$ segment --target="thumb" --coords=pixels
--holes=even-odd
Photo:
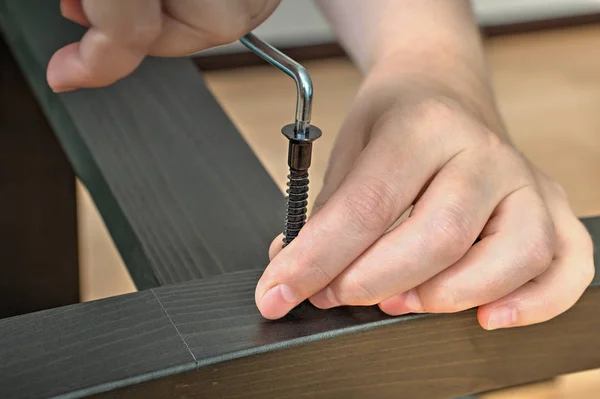
[[[283,248],[283,240],[284,236],[283,234],[279,234],[272,242],[269,249],[269,260],[271,261]]]

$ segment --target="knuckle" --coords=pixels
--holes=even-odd
[[[503,165],[504,168],[509,167],[509,172],[512,176],[511,181],[514,187],[530,184],[533,182],[533,178],[528,171],[529,168],[527,162],[522,155],[509,143],[508,143],[492,132],[489,132],[489,134],[485,135],[485,141],[486,154],[488,154],[493,163],[497,165]]]
[[[308,262],[304,261],[299,263],[299,269],[297,273],[292,274],[298,276],[302,275],[307,281],[326,283],[331,281],[334,277],[327,269],[324,265],[318,262]]]
[[[500,138],[500,136],[493,131],[488,129],[484,127],[486,134],[483,136],[485,140],[485,144],[488,150],[495,152],[499,152],[501,154],[506,154],[512,157],[515,153],[514,148],[504,140]]]
[[[188,21],[187,25],[192,28],[193,34],[203,42],[209,46],[217,46],[232,43],[244,35],[249,30],[245,28],[249,22],[249,18],[244,15],[233,17],[229,15],[225,16],[212,16],[208,15],[203,17],[201,23]],[[242,21],[241,24],[237,21]]]
[[[554,234],[552,224],[548,224],[540,227],[533,232],[529,241],[526,246],[527,266],[537,275],[539,275],[546,271],[552,261],[554,254]]]
[[[147,45],[153,41],[159,34],[162,26],[158,23],[149,23],[147,24],[140,24],[140,26],[134,27],[131,33],[130,40],[134,43],[143,45]]]
[[[246,22],[242,25],[237,25],[221,24],[211,27],[208,33],[209,38],[212,43],[219,45],[231,43],[243,36],[247,32],[244,28],[247,24]]]
[[[231,43],[238,39],[251,30],[253,17],[252,12],[247,6],[242,3],[238,3],[236,7],[232,7],[229,12],[222,14],[217,18],[208,16],[204,19],[200,32],[206,39],[214,45],[221,45]]]
[[[334,288],[335,291],[339,300],[343,303],[350,306],[368,306],[373,305],[379,302],[378,299],[366,282],[355,273],[350,272],[345,276],[343,285]]]
[[[591,284],[595,277],[595,269],[593,261],[591,262],[586,262],[584,266],[580,269],[582,283],[585,287],[589,286]]]
[[[321,257],[314,251],[303,251],[296,259],[292,266],[287,270],[287,274],[293,279],[301,279],[304,281],[309,281],[317,285],[325,285],[334,279],[334,275],[321,260]]]
[[[567,199],[568,196],[566,191],[562,185],[558,182],[554,180],[550,180],[549,179],[548,184],[552,193],[562,199]]]
[[[160,33],[162,27],[159,19],[155,20],[151,20],[143,23],[129,24],[126,26],[122,32],[114,32],[124,46],[136,48],[145,47],[150,45]]]
[[[429,289],[421,288],[417,290],[424,311],[431,313],[451,313],[460,311],[465,309],[459,296],[455,289],[445,282],[441,284],[437,284]]]
[[[371,179],[362,182],[353,193],[345,197],[345,206],[351,222],[358,231],[377,232],[384,230],[391,225],[396,205],[396,200],[393,189],[386,182],[376,179]]]
[[[412,107],[410,113],[414,122],[428,123],[433,120],[439,121],[440,120],[450,120],[455,118],[456,110],[456,106],[450,99],[443,97],[428,97],[415,103]]]
[[[445,209],[434,217],[422,237],[422,243],[425,250],[432,251],[439,257],[448,261],[454,261],[459,259],[466,252],[473,242],[469,212],[461,205],[456,200],[446,205]]]
[[[593,259],[594,255],[594,242],[590,234],[583,223],[578,219],[576,222],[580,232],[581,238],[579,238],[582,249],[586,255]]]

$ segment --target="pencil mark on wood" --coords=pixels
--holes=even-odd
[[[33,313],[0,321],[0,397],[13,399],[26,398],[43,398],[70,393],[76,397],[82,397],[87,392],[96,392],[116,386],[130,378],[134,381],[158,377],[155,373],[164,371],[176,366],[194,368],[195,362],[152,293],[147,291],[112,298]]]
[[[600,310],[600,279],[598,255],[596,251],[596,278],[582,298],[572,309],[551,321],[531,326],[487,332],[478,325],[474,310],[453,314],[388,317],[374,307],[340,308],[321,312],[309,306],[301,308],[290,318],[274,322],[262,319],[254,303],[254,288],[261,271],[249,270],[78,305],[0,320],[0,397],[39,398],[57,395],[74,398],[97,394],[101,397],[145,398],[186,397],[219,398],[284,398],[289,397],[342,398],[363,397],[396,398],[400,392],[413,396],[418,394],[432,399],[477,392],[549,378],[556,375],[600,366],[600,318],[595,317]],[[600,241],[600,218],[583,219],[597,246]]]
[[[189,352],[193,359],[196,364],[197,364],[197,360],[194,354],[191,350],[189,346],[181,334],[177,326],[173,322],[171,318],[165,309],[160,300],[156,295],[153,289],[150,289],[150,291],[156,299],[162,310],[175,330],[177,334]]]

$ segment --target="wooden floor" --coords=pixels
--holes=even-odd
[[[500,109],[519,149],[535,163],[565,186],[578,216],[600,215],[600,51],[600,25],[580,28],[490,39],[486,44],[487,54]],[[205,75],[209,86],[279,186],[284,189],[286,176],[287,141],[280,133],[280,127],[293,121],[295,106],[295,86],[289,78],[270,66],[213,72]],[[333,140],[362,78],[349,60],[333,59],[306,63],[315,84],[315,100],[313,108],[313,120],[324,132],[323,137],[315,143],[311,182],[312,199],[322,184],[322,179]],[[84,301],[130,292],[135,289],[85,189],[78,186],[82,285]],[[551,382],[485,395],[485,399],[600,399],[600,371],[591,371],[559,378]]]

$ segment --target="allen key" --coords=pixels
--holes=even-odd
[[[272,46],[260,39],[251,32],[240,38],[240,42],[253,52],[294,79],[297,89],[297,97],[295,122],[284,126],[281,131],[289,139],[288,154],[288,164],[290,172],[288,176],[285,225],[283,243],[284,247],[290,243],[297,235],[306,222],[307,212],[309,183],[308,172],[311,163],[312,149],[312,143],[323,134],[319,128],[311,124],[311,119],[313,88],[312,81],[307,71],[303,66]]]

